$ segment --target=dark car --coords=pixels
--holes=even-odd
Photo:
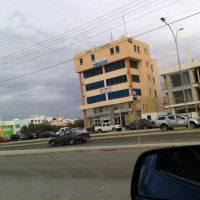
[[[87,128],[87,131],[91,134],[95,133],[95,126],[100,126],[102,124],[94,124],[94,125]]]
[[[22,134],[13,134],[12,136],[11,134],[10,141],[17,141],[26,140],[27,138],[27,136]]]
[[[43,132],[39,134],[39,138],[47,138],[56,137],[56,133],[55,133],[51,131],[46,131],[44,132]]]
[[[28,133],[27,135],[27,139],[29,139],[29,140],[38,138],[36,133]]]
[[[87,132],[87,131],[77,128],[73,128],[75,129],[70,129],[62,132],[58,135],[57,136],[57,137],[52,138],[49,140],[49,144],[52,146],[58,145],[69,144],[67,143],[71,144],[74,144],[78,142],[80,142],[85,143],[90,137],[90,133]]]
[[[131,124],[126,125],[125,129],[128,130],[133,130],[137,129],[137,125],[138,125],[138,129],[146,129],[153,128],[155,123],[153,120],[143,119],[139,119],[141,120],[135,120],[130,123]]]
[[[10,142],[10,139],[9,138],[1,137],[0,138],[0,143],[9,142]]]

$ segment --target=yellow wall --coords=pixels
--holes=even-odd
[[[129,102],[133,103],[132,88],[139,88],[142,92],[142,96],[138,96],[138,102],[136,106],[141,108],[141,113],[150,112],[155,112],[163,110],[159,77],[157,64],[156,60],[150,58],[150,53],[148,45],[139,41],[125,37],[120,39],[90,50],[83,52],[74,56],[74,60],[75,70],[79,74],[80,84],[80,88],[82,101],[82,105],[80,106],[80,110],[86,110],[109,105],[113,105],[122,103]],[[85,84],[87,84],[114,77],[118,76],[128,74],[128,82],[111,86],[112,91],[116,91],[129,88],[129,92],[131,96],[123,98],[90,104],[87,105],[86,98],[91,96],[100,95],[100,89],[85,92]],[[85,79],[83,77],[83,72],[90,69],[93,69],[93,63],[91,59],[91,54],[95,54],[95,61],[105,58],[107,59],[107,64],[109,64],[121,60],[125,60],[126,67],[118,70],[107,73],[104,73],[104,67],[102,67],[103,71],[103,74]],[[130,68],[129,60],[134,60],[138,62],[138,69]],[[132,82],[131,78],[131,74],[139,75],[140,79],[140,83]],[[120,52],[113,55],[110,54],[110,48],[114,48],[119,45]],[[80,58],[84,59],[83,60],[83,64],[80,66]],[[157,92],[157,97],[155,97],[155,89]],[[134,51],[136,46],[136,52]],[[106,81],[103,82],[106,83]]]

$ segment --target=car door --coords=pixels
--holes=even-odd
[[[130,125],[130,129],[134,130],[137,129],[137,125],[135,120],[133,121],[132,121]]]
[[[140,120],[137,120],[138,125],[138,129],[142,129],[143,127],[144,122],[141,118]]]
[[[178,125],[177,119],[176,119],[175,115],[168,115],[167,118],[167,123],[168,123],[170,127],[177,127]]]
[[[65,132],[64,131],[62,132],[58,135],[59,136],[55,138],[57,144],[61,144],[65,143]]]
[[[187,118],[181,115],[176,115],[177,123],[177,127],[183,127],[187,126]]]
[[[69,143],[69,141],[72,136],[72,131],[70,130],[66,130],[65,133],[65,143]]]

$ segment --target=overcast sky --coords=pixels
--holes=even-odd
[[[163,56],[167,54],[169,63],[172,66],[177,64],[177,59],[174,39],[170,30],[164,23],[160,21],[160,17],[165,17],[168,23],[181,20],[170,25],[175,32],[183,26],[184,30],[178,32],[178,43],[181,63],[187,62],[186,52],[186,48],[190,48],[191,56],[194,60],[200,59],[200,25],[199,27],[200,16],[199,12],[200,4],[200,0],[122,0],[83,0],[79,1],[63,0],[0,0],[0,114],[2,121],[17,119],[25,119],[34,114],[45,115],[49,117],[61,116],[65,118],[82,118],[82,112],[79,111],[79,105],[81,104],[78,75],[74,70],[73,55],[107,43],[111,40],[111,32],[114,40],[118,39],[125,34],[125,28],[128,36],[149,44],[151,57],[157,60],[159,68],[164,68]],[[51,66],[51,68],[35,73],[34,72]],[[124,30],[123,17],[126,25]],[[149,32],[149,31],[161,27],[162,28]]]

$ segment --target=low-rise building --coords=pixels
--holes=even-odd
[[[11,121],[1,121],[0,124],[0,136],[5,136],[3,137],[11,138],[9,137],[13,134],[16,134],[17,132],[21,130],[21,129],[24,125],[28,126],[30,122],[30,120],[28,119],[21,120],[17,119],[15,119]]]
[[[47,117],[46,116],[36,115],[30,115],[30,117],[29,118],[31,123],[35,124],[39,124],[43,123],[47,121]]]

